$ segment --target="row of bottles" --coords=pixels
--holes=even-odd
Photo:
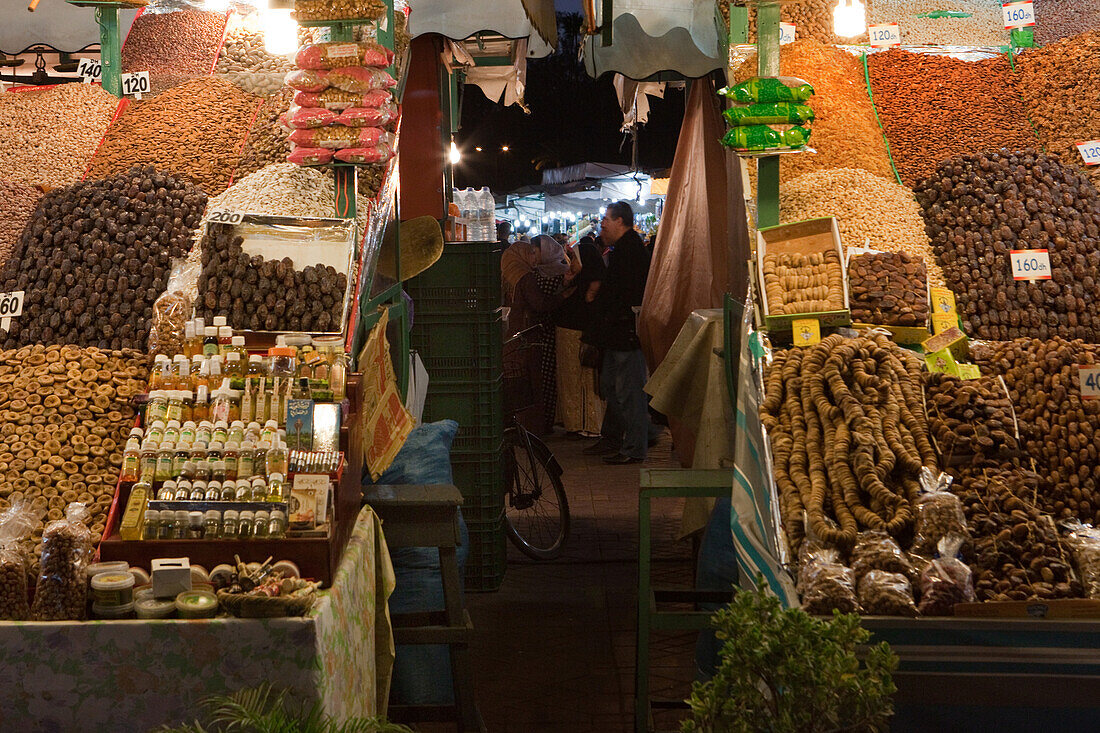
[[[279,430],[273,420],[269,420],[262,429],[255,421],[246,427],[242,421],[235,421],[231,424],[188,421],[181,425],[177,420],[169,420],[166,426],[162,421],[154,421],[147,435],[138,427],[132,429],[123,452],[122,481],[153,483],[181,477],[189,480],[218,481],[222,482],[271,476],[277,474],[285,477],[288,472],[288,452],[283,431]]]
[[[167,539],[232,539],[237,540],[260,539],[280,539],[286,536],[287,516],[283,510],[264,511],[210,510],[205,512],[181,510],[150,510],[145,510],[141,536],[144,540]]]

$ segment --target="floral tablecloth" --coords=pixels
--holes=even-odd
[[[333,583],[309,616],[302,618],[57,622],[0,622],[0,731],[145,731],[162,724],[177,724],[195,719],[198,702],[207,696],[268,683],[291,690],[291,698],[308,706],[319,703],[325,712],[340,719],[385,713],[394,653],[387,601],[395,585],[392,568],[378,518],[369,507],[362,508]]]

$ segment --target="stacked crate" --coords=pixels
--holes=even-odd
[[[502,350],[503,334],[500,276],[500,243],[461,242],[445,244],[441,260],[404,286],[413,301],[413,327],[410,335],[412,348],[420,354],[430,378],[423,418],[424,423],[453,418],[460,426],[451,451],[453,479],[464,498],[463,513],[470,533],[470,552],[466,568],[466,589],[488,591],[499,589],[505,572],[504,493],[501,448],[503,432]]]

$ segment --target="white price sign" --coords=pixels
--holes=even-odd
[[[1100,165],[1100,140],[1076,143],[1076,146],[1080,153],[1084,161],[1085,165]]]
[[[239,212],[228,210],[214,210],[209,213],[208,220],[211,223],[221,223],[234,225],[239,224],[242,220],[243,214]]]
[[[1100,398],[1100,367],[1096,366],[1079,366],[1080,396],[1084,399],[1096,399]]]
[[[868,27],[870,43],[871,47],[885,47],[897,45],[901,44],[900,26],[896,23],[872,25]]]
[[[1011,267],[1014,280],[1044,280],[1052,278],[1048,249],[1034,249],[1032,250],[1014,250],[1010,252]]]
[[[77,72],[82,79],[84,83],[90,83],[101,80],[102,75],[102,65],[101,61],[93,59],[83,58],[79,61]]]
[[[141,99],[141,95],[150,91],[150,83],[148,71],[138,71],[140,72],[125,73],[120,76],[122,95],[133,95],[136,99]]]
[[[1005,29],[1010,29],[1026,27],[1035,25],[1034,3],[1030,0],[1021,0],[1023,1],[1006,2],[1002,4],[1002,9]]]
[[[779,27],[780,35],[780,44],[783,45],[794,42],[796,39],[796,25],[794,24],[781,22]]]
[[[11,318],[20,316],[22,314],[24,298],[24,291],[12,291],[14,292],[0,293],[0,330],[6,331],[10,329]]]

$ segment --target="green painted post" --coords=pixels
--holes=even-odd
[[[612,46],[613,36],[612,24],[614,12],[613,4],[613,0],[602,0],[601,24],[602,28],[602,37],[601,42],[604,47]]]
[[[757,25],[758,75],[762,77],[780,76],[780,54],[779,39],[780,5],[776,0],[760,0],[757,4]],[[779,155],[758,157],[757,202],[757,228],[779,225]]]
[[[119,30],[119,7],[115,5],[105,5],[95,8],[95,17],[100,30],[101,59],[102,73],[101,81],[103,89],[117,97],[121,97],[121,44]]]

